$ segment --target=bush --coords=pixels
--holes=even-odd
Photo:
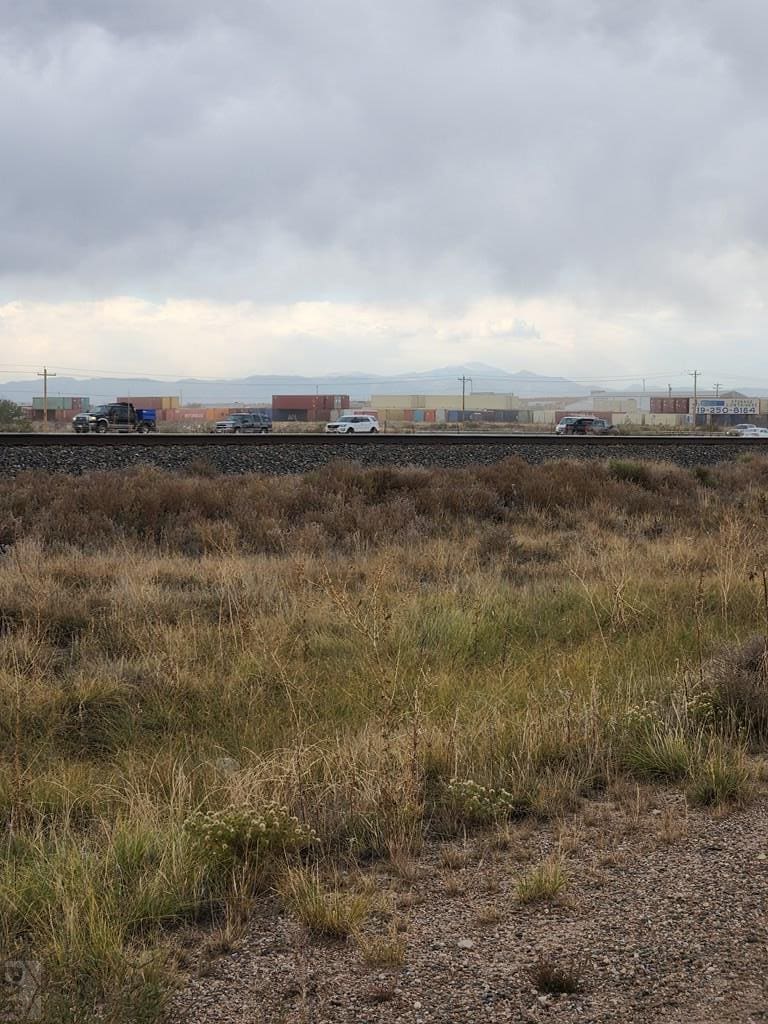
[[[624,482],[631,483],[646,489],[651,489],[652,485],[652,479],[649,467],[643,463],[624,460],[611,460],[609,463],[609,471],[611,476],[615,479]]]
[[[706,682],[711,694],[713,710],[723,723],[745,732],[750,739],[760,741],[768,740],[768,644],[764,636],[756,636],[740,646],[728,649],[709,665],[706,674]]]
[[[465,829],[489,826],[500,822],[521,813],[521,804],[507,789],[489,787],[478,783],[470,779],[462,780],[454,778],[437,786],[432,813],[432,830],[443,835],[458,834]]]
[[[185,827],[204,863],[211,868],[230,869],[238,865],[263,865],[264,860],[278,855],[297,852],[308,847],[315,839],[314,833],[304,825],[284,807],[273,802],[258,811],[250,808],[230,807],[217,811],[195,813],[186,820]]]

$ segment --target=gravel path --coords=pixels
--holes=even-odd
[[[748,809],[720,815],[686,809],[681,799],[660,793],[633,791],[604,802],[590,804],[564,825],[516,826],[503,838],[485,836],[463,843],[430,846],[411,871],[374,870],[377,889],[387,893],[388,908],[368,924],[372,932],[398,928],[405,940],[404,965],[394,968],[366,965],[356,942],[334,943],[314,940],[267,902],[252,919],[248,934],[233,952],[211,960],[197,955],[197,971],[177,997],[169,1019],[174,1024],[377,1024],[385,1022],[460,1024],[478,1021],[682,1024],[740,1024],[768,1021],[768,801],[764,796]],[[565,894],[555,902],[521,905],[515,885],[521,873],[557,849],[564,858],[570,881]],[[569,995],[542,995],[529,976],[538,958],[565,967],[575,963],[581,976],[580,992]]]

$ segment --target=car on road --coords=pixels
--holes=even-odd
[[[740,437],[753,438],[768,438],[768,428],[755,425],[749,425],[741,424],[734,428],[733,433]]]
[[[263,413],[238,413],[232,414],[225,419],[215,422],[215,432],[236,434],[247,433],[266,433],[271,432],[273,428],[271,419]]]
[[[132,403],[119,402],[99,406],[88,412],[80,413],[73,417],[72,424],[74,431],[78,433],[102,433],[113,432],[126,433],[133,432],[142,434],[157,431],[156,409],[135,409]]]
[[[603,419],[594,417],[576,417],[571,419],[571,422],[566,424],[561,433],[577,435],[596,434],[594,435],[614,434],[618,434],[618,428],[614,425]]]
[[[555,432],[558,434],[562,434],[566,432],[567,427],[573,423],[578,418],[574,416],[567,416],[562,418],[555,426]]]
[[[380,428],[377,418],[371,415],[365,414],[345,413],[336,420],[326,424],[325,432],[335,434],[370,433],[377,433]]]

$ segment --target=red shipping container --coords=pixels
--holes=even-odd
[[[350,409],[350,400],[349,395],[316,395],[272,395],[272,408],[278,410],[291,410],[302,409],[307,411],[316,410],[328,411],[336,409]]]

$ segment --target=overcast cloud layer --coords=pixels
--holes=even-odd
[[[220,0],[0,0],[0,127],[3,153],[0,195],[0,364],[54,363],[135,371],[220,373],[357,368],[395,372],[466,358],[546,372],[702,370],[768,379],[765,289],[768,242],[767,6],[759,0],[375,0]]]

